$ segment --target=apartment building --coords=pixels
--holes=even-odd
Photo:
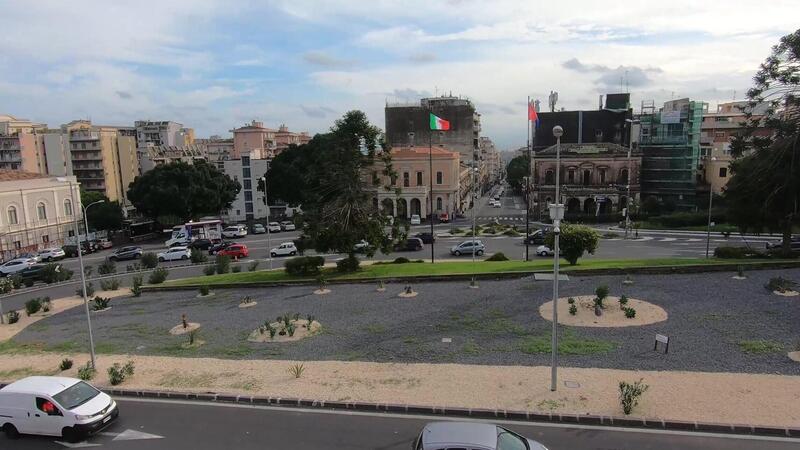
[[[158,166],[179,161],[185,162],[190,164],[197,160],[209,160],[205,144],[192,144],[190,145],[172,146],[162,145],[158,146],[150,145],[146,147],[137,149],[139,161],[139,167],[142,174]]]
[[[281,124],[275,135],[276,148],[274,153],[277,155],[292,145],[302,145],[307,143],[311,140],[311,136],[306,132],[291,132],[285,124]]]
[[[233,154],[234,142],[233,138],[222,138],[217,135],[213,135],[206,139],[195,139],[195,144],[205,146],[208,158],[209,161],[213,162],[231,159],[231,155]]]
[[[137,147],[142,148],[149,146],[182,146],[194,144],[194,130],[186,127],[179,123],[170,121],[135,121],[134,126],[136,134]]]
[[[278,130],[265,127],[263,122],[254,120],[242,127],[232,130],[234,144],[230,159],[238,159],[244,152],[252,150],[265,150],[266,157],[270,158],[275,156],[287,148],[291,145],[301,145],[309,142],[311,138],[307,132],[291,132],[285,124],[281,125]]]
[[[231,207],[224,215],[224,220],[231,222],[251,221],[268,217],[269,211],[264,201],[264,192],[258,190],[259,179],[265,175],[269,166],[269,162],[265,149],[244,150],[238,159],[232,159],[218,162],[218,167],[228,176],[241,184],[242,188],[236,198]]]

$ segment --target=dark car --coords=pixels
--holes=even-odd
[[[544,231],[540,229],[533,232],[524,240],[524,244],[533,245],[540,245],[544,244],[545,235]]]
[[[191,250],[204,250],[202,251],[208,250],[214,245],[212,241],[208,239],[196,239],[190,243],[187,247]]]
[[[422,239],[418,238],[410,238],[402,242],[395,246],[395,251],[417,251],[423,249],[423,243]]]
[[[790,247],[792,251],[796,251],[800,250],[800,236],[795,235],[790,238]],[[783,244],[782,239],[777,241],[769,242],[766,243],[766,250],[777,250],[782,248]]]
[[[429,232],[425,232],[421,233],[418,233],[413,236],[417,238],[421,239],[424,244],[430,244],[434,242],[435,240],[435,236]]]
[[[33,265],[18,272],[17,274],[24,280],[42,281],[42,272],[49,264],[40,264],[38,263]],[[56,264],[56,270],[58,271],[62,270],[61,264]]]
[[[214,255],[218,253],[220,251],[232,245],[237,244],[234,242],[226,242],[224,241],[219,243],[215,244],[210,247],[209,246],[208,252],[210,255]]]
[[[111,261],[115,261],[136,259],[142,256],[143,250],[139,247],[130,246],[126,247],[123,247],[115,251],[108,257]]]
[[[67,244],[62,247],[65,253],[65,257],[78,257],[78,249],[77,245],[73,244]],[[85,241],[81,242],[81,254],[88,254],[93,252],[92,246]]]

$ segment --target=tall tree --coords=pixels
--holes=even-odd
[[[196,161],[191,165],[184,162],[175,162],[159,166],[135,178],[128,191],[128,198],[138,211],[152,218],[173,215],[185,221],[198,218],[204,215],[216,215],[229,208],[240,190],[241,185],[213,166],[203,161]]]
[[[389,221],[373,203],[376,189],[393,190],[391,186],[382,184],[382,179],[394,177],[390,153],[383,150],[383,137],[380,129],[370,124],[362,111],[351,111],[335,122],[329,133],[318,134],[307,144],[289,148],[274,159],[266,175],[269,197],[300,205],[303,212],[303,230],[317,252],[334,251],[352,254],[354,246],[363,239],[384,252],[390,252],[395,241],[404,235],[396,224],[387,232]]]
[[[99,192],[81,190],[81,204],[85,207],[95,202],[103,201],[103,203],[96,204],[87,210],[87,217],[89,228],[93,230],[116,230],[121,228],[124,217],[121,205],[118,201],[111,202],[105,195]]]
[[[506,179],[515,191],[522,192],[524,188],[524,177],[528,176],[529,170],[529,164],[527,155],[519,155],[512,159],[507,166],[506,171]]]
[[[726,186],[725,195],[729,205],[729,219],[744,231],[751,230],[758,232],[765,230],[781,232],[783,236],[783,250],[789,252],[792,228],[800,218],[798,211],[800,195],[800,156],[798,152],[798,140],[800,133],[800,28],[793,33],[782,37],[754,76],[754,85],[747,93],[748,103],[744,110],[746,121],[742,134],[732,140],[732,153],[736,158],[731,165],[733,176]],[[754,108],[766,104],[764,114],[754,114]]]

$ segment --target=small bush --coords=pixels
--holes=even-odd
[[[775,292],[775,291],[783,293],[794,289],[795,284],[793,281],[780,277],[772,277],[769,281],[764,287],[771,292]]]
[[[714,249],[714,255],[716,258],[727,259],[762,258],[767,258],[768,254],[752,248],[744,247],[721,246]]]
[[[491,256],[485,259],[485,261],[507,261],[510,259],[505,256],[503,252],[498,252],[496,253],[495,253]]]
[[[253,261],[248,264],[248,270],[249,272],[253,272],[256,271],[259,265],[259,261]]]
[[[290,322],[289,326],[286,327],[287,332],[290,337],[293,337],[296,329],[294,324]]]
[[[601,285],[597,287],[595,291],[596,297],[600,299],[602,304],[603,300],[607,297],[609,293],[609,289],[607,285]]]
[[[460,228],[457,227],[451,228],[449,232],[452,234],[459,234],[464,232],[465,231]]]
[[[5,294],[11,292],[14,288],[13,283],[11,279],[8,279],[11,277],[7,277],[3,278],[0,278],[0,294]]]
[[[153,269],[157,267],[158,263],[158,258],[156,254],[152,252],[143,253],[140,259],[142,266],[147,269]]]
[[[573,304],[571,304],[569,308],[569,313],[572,315],[576,315],[577,311],[577,306]]]
[[[27,278],[23,279],[23,284],[27,287],[31,287],[35,284],[35,280],[32,278]]]
[[[217,255],[215,261],[216,271],[218,274],[222,274],[230,272],[230,257],[223,255]]]
[[[21,276],[18,275],[14,275],[10,277],[10,280],[12,284],[13,289],[19,289],[21,288],[23,284],[23,280]]]
[[[64,358],[59,365],[60,372],[61,371],[65,371],[70,369],[73,365],[73,361],[68,358]]]
[[[208,261],[208,257],[204,251],[195,248],[191,250],[190,257],[190,261],[194,264],[204,263]]]
[[[96,374],[96,370],[92,367],[90,362],[87,362],[86,364],[78,369],[78,378],[82,380],[87,381],[92,380]]]
[[[324,258],[320,256],[301,256],[299,257],[291,258],[285,262],[285,267],[287,274],[295,276],[311,276],[321,274],[321,268],[324,264]]]
[[[52,306],[51,302],[50,297],[44,297],[42,300],[41,304],[41,308],[42,312],[48,312],[51,310]]]
[[[403,264],[408,263],[411,261],[407,258],[403,257],[398,257],[391,262],[394,264]]]
[[[71,279],[73,275],[73,271],[55,263],[47,263],[40,273],[40,278],[44,283],[49,284],[64,281]]]
[[[148,279],[148,284],[160,284],[164,282],[167,278],[169,274],[168,270],[164,268],[156,268],[150,275]]]
[[[646,392],[649,387],[648,385],[642,383],[643,379],[641,379],[631,384],[623,381],[619,383],[620,399],[624,414],[630,415],[634,407],[638,405],[639,398]]]
[[[232,272],[235,273],[239,273],[243,270],[242,269],[241,265],[236,265],[232,267]]]
[[[572,305],[573,304],[575,303],[575,299],[573,297],[569,297],[567,300],[568,304]]]
[[[106,258],[98,267],[98,274],[102,275],[106,275],[116,273],[116,266],[114,262]]]
[[[86,296],[89,297],[93,296],[95,292],[94,284],[90,281],[86,283]],[[84,294],[83,289],[80,285],[76,291],[76,295],[82,298]]]
[[[210,289],[208,285],[201,285],[199,288],[199,292],[201,296],[205,296],[209,295]]]
[[[627,305],[629,298],[624,294],[620,296],[619,301],[620,306],[624,309],[624,307]]]
[[[105,297],[96,296],[93,301],[94,302],[93,307],[94,311],[99,311],[105,309],[109,307],[110,298],[103,298]]]
[[[119,363],[115,363],[108,369],[109,381],[111,385],[118,385],[122,383],[126,378],[132,376],[134,372],[134,365],[133,361],[128,361],[123,367]]]
[[[94,267],[90,265],[85,265],[84,268],[84,275],[85,277],[89,277],[92,275]]]
[[[203,268],[203,272],[206,276],[210,276],[216,274],[216,265],[212,264],[213,265],[207,265]]]
[[[512,237],[516,237],[520,235],[520,233],[514,229],[510,229],[503,232],[503,235]]]
[[[360,262],[356,256],[351,253],[347,257],[336,262],[337,271],[343,273],[350,273],[355,272],[359,270]]]
[[[290,374],[296,378],[300,378],[302,375],[305,369],[303,364],[295,364],[291,366],[290,366],[288,370]]]
[[[625,317],[630,319],[635,318],[636,314],[636,310],[634,308],[630,307],[624,307],[623,309],[625,316]]]
[[[13,324],[18,322],[20,317],[18,312],[13,310],[7,314],[8,324]]]
[[[107,291],[112,291],[120,289],[121,284],[120,280],[116,278],[111,278],[113,279],[108,279],[100,280],[100,286],[102,290]]]
[[[131,291],[135,298],[141,296],[142,291],[143,277],[141,276],[134,276],[132,279],[132,284]]]
[[[40,311],[41,307],[41,298],[34,298],[25,302],[25,306],[26,316],[30,316]]]

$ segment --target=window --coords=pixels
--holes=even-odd
[[[416,172],[416,185],[418,186],[422,186],[423,184],[423,173],[421,172]]]
[[[253,198],[252,197],[252,191],[246,191],[248,190],[244,191],[244,198],[246,202],[252,202]]]
[[[54,403],[51,401],[40,397],[36,397],[36,405],[38,410],[52,416],[58,416],[62,415],[60,411],[56,408]]]
[[[66,216],[72,216],[73,214],[72,205],[71,200],[67,199],[64,202],[64,211]]]
[[[251,180],[250,179],[247,179],[243,180],[243,188],[246,190],[251,190],[252,188]]]
[[[45,220],[47,219],[47,215],[46,206],[43,202],[39,202],[37,206],[37,211],[38,219],[41,220]]]
[[[548,169],[545,173],[545,180],[544,184],[549,185],[555,184],[555,174],[554,170],[550,169]]]
[[[728,177],[727,176],[727,167],[720,167],[719,170],[719,177],[722,178]]]
[[[408,172],[404,172],[403,175],[403,186],[405,187],[409,187],[410,185],[410,175]]]
[[[49,243],[49,235],[42,235],[42,242],[45,244]]]
[[[86,145],[85,143],[81,143],[81,149],[86,149]]]
[[[245,203],[245,211],[248,213],[252,213],[253,211],[253,204],[251,203]]]
[[[21,241],[14,241],[14,248],[18,250],[21,249]]]
[[[441,197],[437,197],[436,202],[436,209],[438,210],[442,210],[443,208],[443,201]]]
[[[628,169],[625,168],[621,170],[620,177],[620,183],[627,184],[628,182]]]
[[[606,169],[600,169],[599,172],[600,178],[600,182],[601,184],[605,184],[606,180]]]
[[[723,131],[719,131],[715,132],[715,137],[720,138],[724,138],[725,136],[725,132]]]
[[[583,184],[585,185],[589,185],[591,182],[591,174],[590,170],[584,170],[583,173]]]
[[[436,184],[440,184],[439,185],[443,183],[443,174],[441,171],[437,171],[436,174]]]
[[[244,167],[242,170],[243,174],[243,178],[250,178],[251,176],[251,169],[248,167]]]
[[[249,156],[242,156],[241,158],[241,162],[243,167],[249,167],[250,165],[250,160]]]
[[[575,171],[572,169],[571,168],[568,172],[568,183],[573,184],[575,181]]]
[[[16,207],[12,206],[11,205],[8,209],[8,222],[13,225],[18,224],[18,220],[17,211]]]

